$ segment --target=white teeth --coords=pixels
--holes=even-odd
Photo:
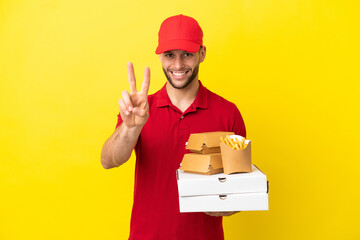
[[[185,72],[174,72],[172,73],[176,76],[181,76],[185,74]]]

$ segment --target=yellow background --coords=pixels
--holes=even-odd
[[[158,58],[154,53],[157,41],[157,32],[162,20],[169,16],[181,13],[195,17],[204,30],[204,42],[208,50],[206,60],[201,64],[200,79],[209,89],[236,103],[244,117],[249,137],[253,142],[253,160],[267,175],[270,182],[269,211],[245,212],[224,219],[225,239],[360,239],[359,146],[359,1],[253,0],[196,1],[188,0],[177,1],[143,0],[124,1],[46,0],[19,1],[1,0],[0,5],[0,213],[0,240],[38,239],[128,239],[132,202],[134,167],[134,158],[120,168],[105,171],[100,164],[100,153],[102,145],[114,129],[121,90],[128,90],[126,62],[133,60],[139,83],[142,79],[144,66],[150,66],[151,72],[150,94],[156,92],[165,82]]]

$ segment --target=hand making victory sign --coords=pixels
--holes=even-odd
[[[148,93],[150,82],[150,71],[149,67],[145,67],[144,75],[144,79],[142,85],[141,90],[138,92],[136,88],[136,82],[133,65],[130,61],[127,65],[128,77],[129,84],[130,88],[130,93],[124,90],[122,93],[122,97],[119,101],[120,114],[124,124],[129,128],[138,127],[143,127],[147,121],[149,116]]]
[[[150,69],[145,66],[144,80],[140,92],[137,91],[133,65],[130,61],[127,65],[128,75],[128,79],[130,87],[130,94],[127,90],[122,92],[122,97],[118,102],[120,110],[120,115],[122,119],[122,123],[104,144],[101,155],[101,162],[104,168],[108,169],[109,168],[117,167],[128,161],[135,146],[142,129],[149,117],[148,93],[150,81]]]

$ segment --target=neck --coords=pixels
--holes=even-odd
[[[177,107],[177,108],[183,112],[185,112],[188,107],[192,104],[196,97],[199,89],[200,84],[198,80],[199,79],[194,79],[186,88],[182,89],[177,89],[171,86],[172,85],[168,82],[167,81],[166,87],[167,93],[172,104]]]

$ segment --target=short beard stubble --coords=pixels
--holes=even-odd
[[[197,65],[194,69],[194,70],[191,75],[182,86],[176,86],[173,82],[171,78],[168,74],[164,68],[163,67],[163,71],[167,79],[172,86],[173,87],[176,89],[183,89],[185,88],[194,80],[198,73],[199,69],[199,65]]]

